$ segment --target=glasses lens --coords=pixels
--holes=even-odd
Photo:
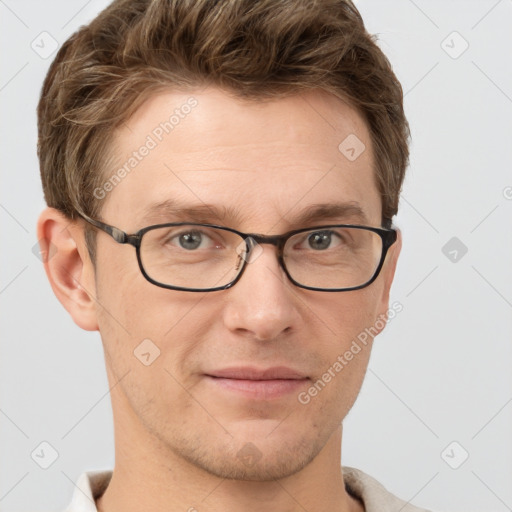
[[[234,280],[241,269],[246,249],[246,245],[243,238],[236,234],[226,230],[195,225],[182,225],[156,228],[148,231],[143,235],[140,250],[142,265],[148,276],[155,281],[165,285],[183,288],[204,289],[222,287]]]
[[[309,287],[327,289],[336,289],[357,287],[365,284],[372,279],[379,265],[382,253],[382,238],[376,233],[366,229],[351,227],[342,227],[338,228],[318,229],[298,233],[289,239],[284,249],[284,261],[290,275],[296,282]]]

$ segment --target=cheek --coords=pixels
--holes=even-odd
[[[315,301],[313,309],[315,316],[310,319],[317,327],[316,332],[318,336],[314,338],[315,347],[310,346],[310,350],[315,350],[321,361],[310,387],[299,401],[312,411],[324,417],[327,410],[333,411],[334,416],[331,421],[340,422],[351,408],[360,390],[367,368],[373,340],[371,333],[377,316],[378,290],[369,287],[364,289],[340,294],[333,298],[324,298]]]
[[[201,340],[205,340],[210,324],[206,319],[207,315],[201,305],[204,294],[193,294],[160,288],[147,281],[138,268],[120,271],[113,266],[104,270],[98,280],[98,323],[106,355],[110,365],[118,379],[130,370],[130,379],[139,379],[139,387],[149,389],[160,389],[173,376],[186,386],[193,384],[186,377],[195,369],[192,354],[197,351]],[[215,315],[214,311],[208,311],[209,315]]]
[[[351,345],[351,341],[374,325],[378,317],[380,302],[380,290],[376,282],[370,286],[356,291],[334,293],[332,298],[323,297],[315,303],[314,310],[321,321],[325,324],[327,336],[324,340],[328,352],[336,353],[341,350],[346,350]]]
[[[186,308],[183,303],[166,301],[141,290],[124,281],[116,284],[116,293],[104,290],[105,309],[103,307],[99,320],[100,330],[108,369],[112,374],[112,383],[120,382],[119,390],[140,418],[145,418],[153,428],[158,422],[168,422],[169,418],[164,411],[183,410],[190,406],[190,397],[186,391],[194,382],[187,376],[189,353],[194,347],[196,336],[185,320],[190,307]],[[155,287],[157,296],[160,291]]]
[[[111,246],[106,244],[97,253],[103,255],[97,266],[97,309],[98,323],[107,362],[114,372],[117,380],[129,371],[137,370],[145,365],[141,362],[142,357],[137,358],[137,348],[141,347],[140,353],[151,352],[152,359],[159,350],[159,333],[154,329],[154,325],[161,325],[162,308],[157,308],[149,289],[152,285],[145,280],[138,267],[134,248],[127,246]]]
[[[152,330],[152,326],[161,324],[160,318],[164,313],[164,308],[157,307],[158,301],[161,301],[166,291],[157,287],[146,280],[139,268],[134,247],[126,245],[113,244],[107,245],[105,242],[103,247],[97,249],[102,258],[97,264],[97,290],[98,308],[104,325],[99,327],[102,333],[104,327],[109,331],[119,331],[125,338],[142,339],[155,334]]]

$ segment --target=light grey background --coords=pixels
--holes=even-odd
[[[396,222],[403,231],[404,242],[391,299],[403,304],[403,310],[376,341],[367,377],[357,402],[344,424],[343,463],[369,472],[395,494],[418,505],[440,511],[512,511],[512,226],[512,1],[361,0],[357,3],[370,32],[378,34],[381,47],[390,59],[404,88],[406,110],[412,129],[411,163],[401,200],[401,210]],[[0,134],[2,257],[0,268],[1,347],[0,368],[1,387],[0,422],[1,427],[0,510],[13,512],[63,510],[70,499],[76,479],[82,471],[113,467],[113,440],[112,417],[99,334],[80,331],[51,292],[42,265],[32,251],[37,241],[35,227],[38,214],[44,206],[36,155],[36,104],[43,79],[53,55],[43,59],[30,45],[42,53],[51,51],[52,37],[60,44],[80,25],[89,21],[108,3],[104,0],[53,1],[0,0],[1,73],[0,78]],[[30,456],[46,440],[58,453],[58,459],[44,470]],[[51,451],[43,446],[48,461]]]

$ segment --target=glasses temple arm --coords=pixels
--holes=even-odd
[[[92,225],[102,230],[111,236],[117,242],[122,244],[127,243],[128,239],[128,235],[123,231],[113,226],[109,225],[97,220],[91,218],[85,214],[81,213],[78,213],[79,216]]]

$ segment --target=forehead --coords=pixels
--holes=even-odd
[[[249,222],[256,229],[255,222],[293,226],[295,219],[315,205],[341,203],[359,207],[370,223],[380,222],[380,199],[375,183],[373,159],[368,128],[357,111],[333,96],[321,91],[312,91],[284,98],[258,102],[242,100],[215,88],[186,92],[162,92],[149,98],[129,120],[114,133],[112,147],[113,159],[105,173],[105,183],[110,182],[103,200],[102,217],[110,223],[117,222],[120,227],[135,229],[154,221],[162,221],[177,207],[202,208],[215,207],[217,216],[219,211],[237,213],[237,221]],[[164,203],[159,210],[155,205]]]

